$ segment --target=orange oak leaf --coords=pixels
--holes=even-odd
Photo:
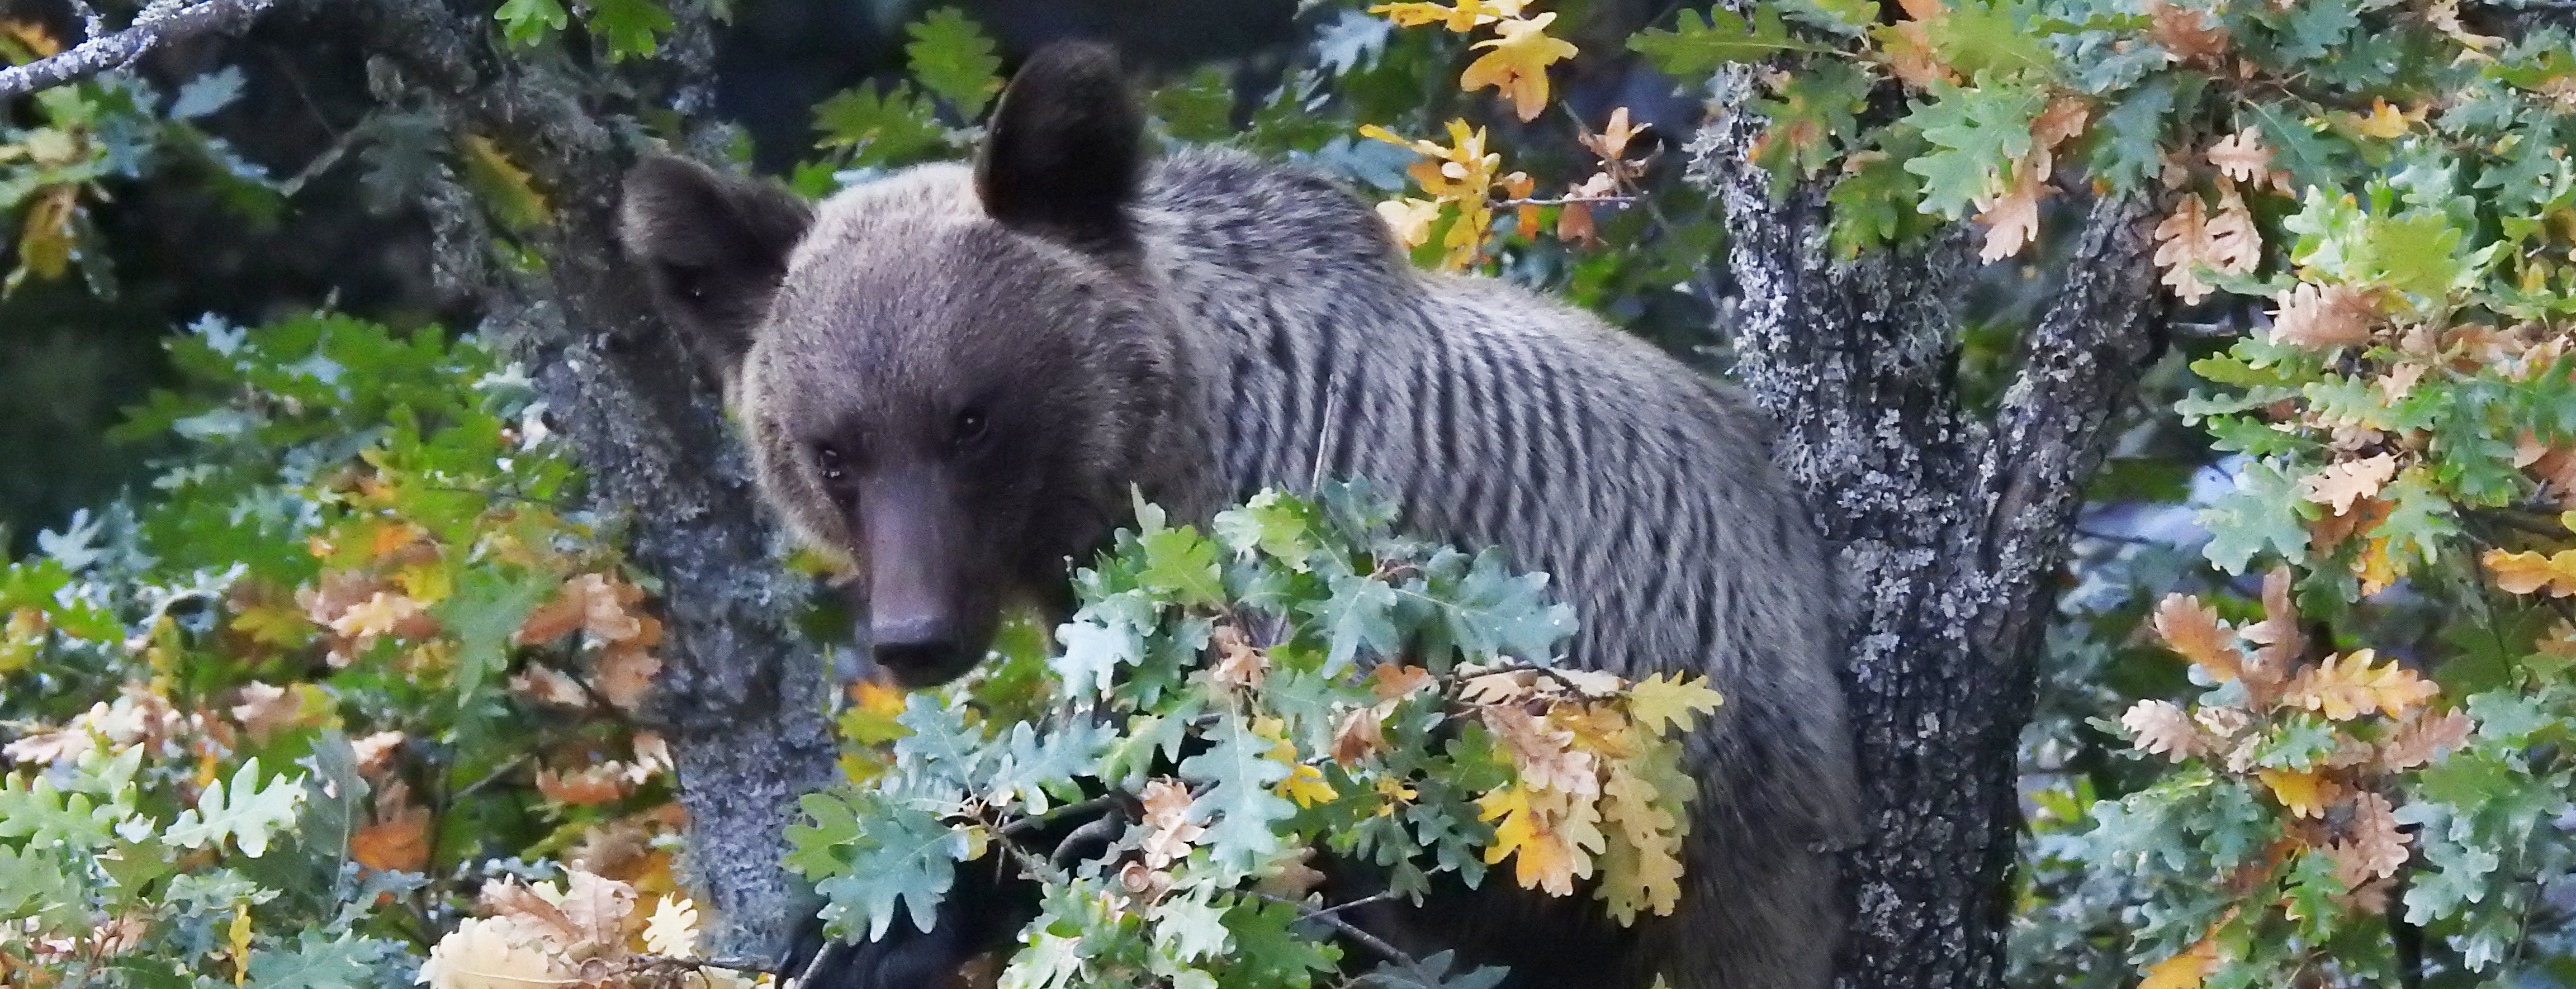
[[[2330,657],[2319,666],[2303,671],[2293,683],[2284,701],[2322,713],[2331,721],[2346,721],[2375,709],[2394,719],[2431,700],[2438,692],[2438,686],[2394,662],[2373,667],[2374,650],[2364,648],[2339,658]]]
[[[2241,676],[2244,658],[2234,643],[2232,632],[2218,620],[2216,611],[2190,595],[2169,594],[2160,603],[2154,615],[2153,627],[2168,645],[2187,660],[2199,666],[2221,683]]]
[[[2537,552],[2510,552],[2502,550],[2491,550],[2481,556],[2481,561],[2495,577],[2498,588],[2513,594],[2532,594],[2545,588],[2551,597],[2566,597],[2576,593],[2576,550],[2562,550],[2548,556]]]

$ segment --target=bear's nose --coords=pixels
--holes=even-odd
[[[952,678],[964,647],[953,623],[933,617],[915,617],[873,621],[870,625],[873,661],[905,686],[925,686]]]

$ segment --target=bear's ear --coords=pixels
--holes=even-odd
[[[628,255],[643,270],[661,312],[702,356],[730,380],[785,273],[789,254],[812,222],[809,204],[787,189],[765,181],[726,176],[700,164],[676,157],[647,155],[626,174],[619,233]]]
[[[1143,114],[1111,48],[1090,42],[1061,42],[1038,51],[1013,78],[993,114],[975,172],[976,188],[987,214],[1005,226],[1063,239],[1081,246],[1115,250],[1133,239],[1127,208],[1137,194],[1142,166]]]

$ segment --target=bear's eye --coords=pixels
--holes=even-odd
[[[817,471],[826,482],[839,483],[846,479],[846,468],[844,458],[840,451],[831,444],[817,444],[813,447],[813,454]]]
[[[953,426],[952,435],[955,443],[961,446],[972,443],[984,435],[987,425],[987,416],[981,408],[970,406],[957,413]]]

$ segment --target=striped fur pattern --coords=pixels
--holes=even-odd
[[[1516,986],[1643,988],[1659,973],[1676,989],[1813,989],[1827,985],[1846,908],[1828,846],[1853,836],[1857,786],[1836,664],[1839,608],[1826,557],[1795,493],[1766,457],[1766,422],[1739,394],[1579,311],[1493,279],[1415,271],[1365,205],[1333,184],[1230,151],[1197,149],[1136,172],[1078,176],[1057,199],[1103,196],[1020,223],[996,212],[992,184],[1015,181],[1006,166],[926,166],[847,190],[823,204],[794,248],[729,374],[729,393],[752,437],[764,491],[808,541],[843,555],[883,600],[888,586],[957,611],[977,656],[1004,601],[1027,596],[1061,608],[1067,559],[1087,558],[1121,522],[1130,483],[1190,520],[1270,484],[1302,489],[1318,476],[1366,476],[1401,499],[1407,529],[1465,546],[1504,546],[1518,565],[1550,571],[1581,622],[1570,662],[1634,677],[1661,670],[1709,675],[1728,702],[1687,744],[1698,783],[1678,913],[1617,929],[1589,899],[1555,900],[1504,887],[1447,891],[1423,908],[1384,905],[1366,924],[1400,943],[1512,966]],[[630,185],[627,240],[674,311],[739,312],[740,300],[705,300],[704,251],[656,252],[723,224],[740,182],[679,171]],[[816,459],[827,446],[867,480],[838,488]],[[1013,119],[1017,82],[993,127],[1046,134]],[[1044,169],[1116,155],[1035,154]],[[961,439],[959,409],[990,422]]]

